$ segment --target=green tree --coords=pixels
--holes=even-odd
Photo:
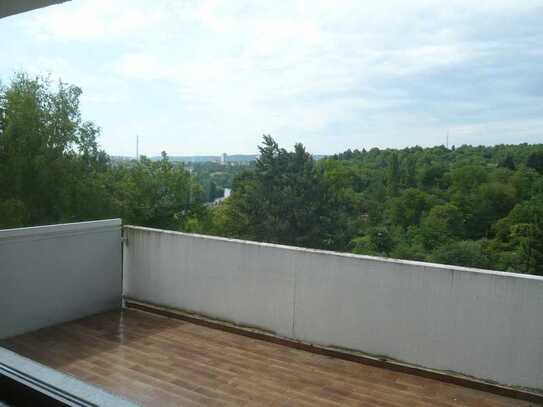
[[[115,209],[127,223],[177,230],[183,227],[185,222],[192,218],[196,212],[202,211],[201,207],[206,198],[201,187],[197,185],[188,172],[181,166],[173,165],[164,151],[160,160],[155,162],[143,156],[134,166],[117,168],[112,195],[119,206]]]
[[[541,151],[535,151],[530,154],[527,160],[527,166],[537,171],[538,173],[542,174],[543,172],[543,150],[539,150]]]
[[[543,275],[543,204],[543,195],[535,197],[528,201],[516,205],[508,216],[498,221],[494,227],[496,236],[494,242],[494,247],[502,269],[517,272]]]
[[[434,250],[434,251],[429,258],[430,261],[438,263],[462,266],[484,268],[488,268],[490,264],[489,256],[486,252],[482,241],[464,240],[466,241],[456,241],[441,246]]]
[[[389,195],[396,196],[398,193],[400,181],[400,170],[399,161],[397,153],[392,153],[391,160],[389,165],[387,181],[388,185]]]
[[[463,236],[464,220],[461,211],[454,205],[447,203],[433,207],[423,219],[420,227],[420,231],[425,247],[432,249],[445,243],[457,240]]]
[[[208,195],[208,200],[209,202],[213,202],[219,195],[218,194],[217,186],[215,182],[211,181],[209,184]]]
[[[237,221],[229,223],[239,225],[231,233],[236,236],[262,241],[274,242],[309,247],[333,247],[335,230],[333,202],[327,187],[322,169],[318,168],[314,161],[301,144],[297,144],[293,152],[288,152],[282,148],[269,136],[264,136],[263,144],[260,148],[260,153],[254,172],[246,173],[236,179],[233,192],[230,198],[230,213]]]
[[[23,225],[27,224],[27,215],[25,207],[23,202],[19,200],[15,199],[7,199],[0,201],[0,229],[7,228],[14,228]]]
[[[410,188],[405,190],[397,197],[390,200],[388,213],[390,222],[394,225],[399,225],[405,228],[411,225],[418,225],[424,213],[428,211],[433,205],[437,203],[436,199],[426,192],[414,188]]]
[[[405,162],[405,170],[401,173],[405,174],[403,181],[404,185],[408,188],[413,188],[417,186],[416,176],[417,178],[416,170],[417,162],[415,157],[411,153],[407,158]]]
[[[498,167],[505,168],[506,168],[510,170],[515,170],[516,168],[516,166],[513,158],[511,155],[507,155],[505,158],[498,163]]]
[[[516,203],[516,190],[511,186],[498,183],[485,183],[479,187],[477,191],[472,196],[471,212],[466,221],[470,237],[486,236],[491,230],[494,223],[509,213]]]
[[[353,239],[353,253],[385,256],[388,256],[394,246],[394,240],[388,228],[384,227],[377,227],[371,229],[367,235]]]
[[[482,183],[486,182],[488,175],[488,171],[483,167],[479,165],[475,165],[464,165],[454,169],[451,173],[452,188],[454,192],[459,192],[464,195],[466,195],[478,188]]]
[[[102,196],[92,191],[101,187],[88,179],[106,168],[108,159],[104,152],[99,150],[95,142],[100,130],[90,122],[82,122],[79,110],[79,98],[82,92],[78,87],[59,82],[56,91],[52,89],[50,81],[41,77],[31,78],[24,73],[16,74],[9,86],[0,89],[0,197],[4,211],[0,215],[3,219],[0,223],[13,226],[32,225],[81,219],[81,205],[95,210],[85,210],[85,217],[92,218],[101,214],[110,202],[97,199]],[[79,199],[83,183],[88,191],[85,201]]]

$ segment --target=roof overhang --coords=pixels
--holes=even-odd
[[[0,0],[0,19],[12,15],[17,14],[52,5],[62,3],[70,0]]]

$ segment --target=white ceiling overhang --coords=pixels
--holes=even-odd
[[[70,0],[0,0],[0,19],[12,15],[17,14],[36,9],[56,4],[62,3]]]

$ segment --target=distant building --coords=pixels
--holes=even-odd
[[[223,153],[220,160],[221,165],[226,165],[227,158],[227,154],[225,153]]]

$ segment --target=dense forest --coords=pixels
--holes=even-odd
[[[201,227],[201,232],[247,239],[358,253],[535,274],[543,274],[543,145],[503,145],[492,147],[443,147],[350,151],[316,162],[299,143],[293,152],[284,151],[271,137],[266,136],[254,171],[246,172],[235,179],[233,195],[220,206],[211,210],[209,223]]]
[[[9,86],[0,87],[0,228],[116,217],[121,217],[125,223],[309,247],[543,275],[543,145],[515,145],[447,147],[356,150],[316,160],[298,143],[291,152],[281,148],[271,136],[264,136],[257,161],[249,166],[197,165],[190,173],[184,165],[170,161],[164,152],[160,160],[139,159],[114,164],[98,144],[99,128],[91,122],[83,121],[79,108],[80,88],[62,83],[54,86],[46,79],[29,77],[23,73],[15,75]],[[221,194],[222,188],[232,186],[232,196],[216,207],[204,203]]]

